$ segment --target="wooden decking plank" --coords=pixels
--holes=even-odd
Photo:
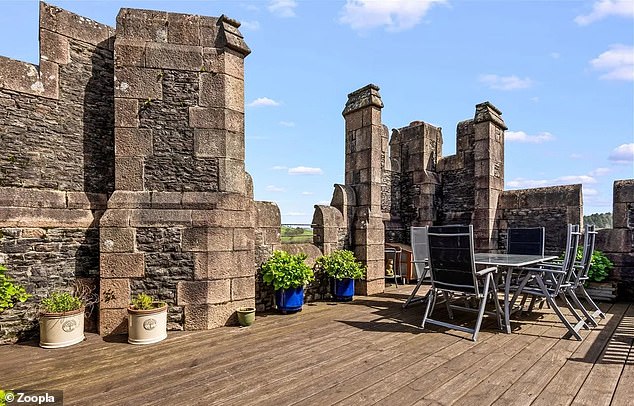
[[[513,357],[509,359],[499,368],[477,386],[466,392],[462,397],[457,400],[455,404],[466,406],[477,404],[491,404],[497,400],[508,388],[528,371],[533,365],[538,360],[554,346],[560,340],[554,338],[548,337],[553,335],[550,331],[546,331],[545,333],[538,337]],[[558,335],[562,331],[558,328],[551,326],[550,329],[556,329]],[[556,318],[555,314],[551,314],[550,318]]]
[[[602,305],[607,317],[586,336],[581,344],[552,379],[532,404],[545,406],[560,405],[567,405],[571,403],[582,386],[586,380],[593,366],[602,356],[628,307],[626,304],[618,304],[606,309],[610,306]]]
[[[611,406],[626,406],[632,404],[634,397],[634,345],[632,345],[624,366],[611,402]],[[634,340],[634,323],[630,320],[628,323],[628,334],[630,339]],[[630,308],[634,307],[632,304]]]
[[[585,405],[610,404],[615,393],[632,348],[632,342],[634,338],[631,333],[631,329],[634,322],[634,306],[630,305],[626,312],[616,325],[611,338],[601,353],[599,359],[590,361],[591,370],[582,386],[574,398],[574,404]],[[627,386],[631,386],[634,381]]]
[[[310,323],[304,323],[300,331],[289,333],[288,327],[284,336],[267,338],[264,336],[254,339],[246,338],[240,341],[239,349],[236,349],[236,342],[226,342],[224,348],[215,348],[208,355],[200,355],[195,365],[191,365],[186,362],[168,366],[168,370],[163,373],[162,377],[166,382],[165,386],[175,388],[181,385],[195,385],[202,380],[210,384],[222,380],[233,380],[236,373],[246,373],[252,368],[257,368],[261,365],[270,365],[276,362],[285,360],[288,356],[302,350],[310,350],[312,342],[313,346],[322,344],[327,340],[338,345],[342,345],[345,338],[344,329],[323,329],[317,328],[325,322],[319,318]],[[107,393],[115,400],[120,394],[124,399],[129,396],[125,391],[115,388]],[[141,390],[134,396],[143,396],[147,392],[152,390],[150,385],[147,390]],[[284,353],[275,354],[275,350],[283,347]],[[122,371],[134,375],[134,370]],[[151,380],[152,376],[146,379]]]
[[[81,354],[81,349],[71,350],[76,347],[60,349],[68,353],[68,357],[52,359],[49,365],[53,364],[53,371],[65,372],[78,374],[77,378],[81,378],[81,371],[102,377],[119,373],[111,368],[112,363],[118,363],[121,359],[131,355],[143,357],[144,362],[150,363],[157,368],[164,366],[172,366],[179,361],[170,357],[174,352],[185,353],[203,348],[214,348],[214,352],[218,350],[220,359],[229,357],[231,353],[221,350],[232,346],[232,340],[242,340],[249,336],[253,336],[254,344],[260,344],[263,351],[267,346],[276,346],[275,341],[278,337],[282,342],[293,341],[293,337],[288,336],[287,326],[281,325],[269,333],[266,328],[254,325],[248,329],[230,328],[223,328],[207,332],[197,332],[193,336],[194,340],[187,341],[183,344],[180,340],[174,340],[170,338],[158,344],[150,346],[132,346],[128,344],[118,344],[105,351],[102,347],[101,354],[92,354],[93,358],[89,357],[76,359],[75,354]],[[51,380],[51,376],[42,375],[39,368],[30,369],[31,374],[23,370],[17,375],[32,384],[40,386],[48,386],[57,384],[57,381],[66,379],[66,376],[58,376],[57,380]],[[297,326],[321,320],[329,313],[318,313],[310,317],[296,321]],[[227,331],[234,335],[231,340],[227,340]],[[303,334],[311,334],[312,330],[308,329]],[[191,359],[183,362],[191,365]],[[73,390],[79,389],[78,385],[74,385]],[[225,330],[224,334],[220,334],[220,330]],[[303,336],[299,334],[295,338]],[[15,384],[24,383],[19,381]]]
[[[493,405],[505,406],[512,405],[524,406],[532,403],[550,381],[557,373],[565,363],[569,356],[581,345],[582,341],[562,338],[566,330],[561,323],[561,327],[555,324],[555,328],[560,332],[554,335],[558,341],[540,359],[535,362],[531,368],[508,388]]]

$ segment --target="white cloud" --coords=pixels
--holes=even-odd
[[[320,168],[313,167],[297,166],[299,167],[289,168],[288,170],[288,174],[295,175],[307,174],[308,175],[322,175],[324,171]]]
[[[543,179],[539,180],[519,178],[507,182],[507,186],[511,188],[530,188],[552,186],[572,184],[594,184],[598,182],[592,176],[584,175],[570,175],[568,176],[564,176],[552,179]]]
[[[597,168],[589,173],[592,176],[603,176],[608,174],[612,172],[612,169],[603,167],[599,167],[601,168]]]
[[[267,186],[266,186],[265,190],[269,192],[273,192],[278,193],[283,192],[286,190],[282,188],[274,185],[269,185]]]
[[[281,166],[277,165],[275,166],[274,166],[270,169],[277,170],[286,170],[289,168],[285,166]]]
[[[279,17],[286,18],[293,17],[296,15],[294,10],[297,6],[296,1],[292,0],[271,0],[267,8],[270,12],[275,15]]]
[[[484,74],[479,76],[479,81],[487,86],[492,89],[508,91],[509,90],[515,90],[528,88],[532,86],[533,82],[530,78],[527,77],[522,79],[514,75],[508,76],[501,76],[494,74]]]
[[[632,0],[600,0],[593,3],[593,8],[590,14],[577,16],[574,20],[578,25],[587,25],[594,22],[613,15],[627,17],[634,17],[634,5],[632,4]]]
[[[533,96],[535,97],[531,97],[530,100],[535,103],[538,103],[540,100],[541,99],[537,96]]]
[[[353,30],[367,30],[383,26],[389,31],[402,31],[412,28],[418,24],[429,10],[434,3],[444,3],[446,0],[385,0],[381,1],[373,0],[347,0],[346,4],[343,8],[339,20],[340,23],[349,25]]]
[[[529,143],[541,143],[550,141],[554,140],[554,136],[548,132],[541,132],[535,135],[529,135],[523,131],[505,131],[505,140],[510,142]]]
[[[582,159],[584,155],[576,153],[572,153],[570,156],[571,159]]]
[[[327,200],[321,200],[323,201],[319,201],[315,204],[318,205],[323,205],[328,206],[330,205],[331,201]]]
[[[267,97],[260,97],[247,104],[247,106],[251,107],[272,106],[278,106],[281,104],[280,103],[274,100]]]
[[[311,196],[309,195],[314,195],[314,193],[313,192],[305,191],[300,193],[302,194],[300,195]]]
[[[552,52],[549,54],[552,59],[559,59],[561,57],[560,53],[556,52]]]
[[[584,197],[589,196],[595,196],[599,195],[599,191],[595,189],[586,187],[584,185],[582,194],[583,192]]]
[[[284,127],[295,127],[295,123],[291,121],[280,121],[279,124]]]
[[[303,212],[286,212],[288,213],[283,213],[284,215],[289,216],[304,216],[307,214]]]
[[[629,144],[623,144],[614,149],[609,155],[608,159],[617,163],[630,163],[634,162],[634,142]]]
[[[600,76],[600,79],[607,80],[617,80],[634,81],[634,46],[630,46],[618,44],[615,44],[610,46],[609,50],[601,54],[596,58],[591,60],[590,63],[594,69],[606,72]],[[634,9],[634,4],[631,5]]]
[[[260,28],[260,24],[259,21],[254,21],[256,20],[252,21],[241,21],[241,28],[243,28],[246,30],[255,31],[259,29]]]

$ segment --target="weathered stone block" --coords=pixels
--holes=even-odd
[[[219,198],[217,206],[218,209],[231,210],[246,210],[247,208],[251,208],[253,204],[253,200],[242,194],[230,192],[219,193]]]
[[[224,129],[242,134],[244,134],[244,114],[240,112],[228,109],[215,108],[189,107],[189,126],[195,128]]]
[[[101,279],[100,284],[100,300],[99,305],[101,310],[102,309],[127,308],[130,301],[130,297],[131,293],[130,288],[130,280],[126,278],[127,279]]]
[[[207,246],[210,251],[233,251],[233,230],[229,228],[220,228],[214,227],[212,228],[208,228],[208,246]]]
[[[118,309],[100,309],[100,324],[99,332],[101,336],[107,336],[127,333],[127,308],[120,308]]]
[[[108,209],[100,219],[100,227],[129,227],[130,210],[112,209]]]
[[[248,250],[255,250],[255,236],[253,228],[235,228],[233,231],[233,248],[235,251]]]
[[[626,228],[628,225],[628,203],[623,203],[613,202],[613,209],[612,213],[613,217],[613,228]]]
[[[43,190],[9,187],[0,187],[0,207],[22,207],[45,208],[66,208],[66,194],[62,191]]]
[[[239,277],[246,277],[255,275],[254,251],[240,251],[236,252],[226,251],[212,251],[207,253],[195,253],[194,262],[194,275],[195,279],[225,279]]]
[[[183,192],[161,192],[153,191],[151,197],[151,208],[172,209],[177,209],[182,208],[182,204]]]
[[[208,329],[208,305],[204,304],[200,305],[188,305],[184,307],[184,314],[185,318],[184,325],[184,329],[189,331],[194,330],[204,330]]]
[[[188,251],[203,252],[207,251],[208,245],[208,235],[207,228],[201,227],[196,227],[192,228],[187,228],[183,230],[182,235],[182,251]]]
[[[130,226],[135,227],[182,226],[191,226],[192,222],[191,215],[191,210],[177,210],[171,209],[167,210],[161,209],[142,209],[138,210],[132,210],[130,216]]]
[[[162,43],[147,43],[146,48],[146,66],[152,68],[185,70],[189,71],[200,72],[203,65],[202,60],[202,47],[198,46],[166,44]]]
[[[128,39],[132,39],[156,42],[167,42],[168,21],[167,18],[168,13],[159,11],[128,9],[125,8],[120,10],[117,16],[117,41],[123,38]]]
[[[218,192],[183,192],[182,200],[182,204],[183,208],[188,209],[215,209],[219,200],[221,196]]]
[[[256,201],[255,204],[257,211],[257,221],[256,225],[259,227],[280,227],[281,219],[280,211],[278,206],[273,202]]]
[[[217,21],[218,19],[214,17],[204,16],[200,16],[200,44],[206,47],[215,47],[215,42],[216,44],[218,30]]]
[[[131,253],[135,251],[136,233],[136,228],[120,228],[102,227],[100,230],[100,248],[101,252],[106,253],[126,252]]]
[[[40,227],[47,228],[89,228],[96,226],[95,220],[101,216],[101,212],[94,212],[90,210],[72,209],[25,208],[4,207],[0,212],[0,226],[5,227],[31,227],[36,224]]]
[[[250,211],[211,210],[192,210],[192,223],[194,227],[204,226],[215,227],[253,227],[255,222],[254,213]]]
[[[143,190],[143,157],[115,157],[115,188],[118,190],[139,191]]]
[[[627,253],[634,250],[634,240],[632,230],[624,229],[605,229],[603,230],[599,230],[595,244],[597,249],[605,252],[618,253]]]
[[[115,107],[114,111],[115,115],[115,127],[131,127],[135,128],[139,126],[139,120],[138,116],[139,108],[137,99],[115,98]]]
[[[213,157],[226,157],[227,152],[226,141],[228,131],[215,129],[194,129],[194,153],[196,157],[210,158]]]
[[[66,192],[66,199],[67,207],[73,209],[105,209],[107,206],[107,194],[95,193],[73,192]]]
[[[237,317],[236,310],[240,307],[255,307],[255,299],[247,299],[238,301],[215,305],[210,305],[208,308],[208,323],[207,328],[211,329],[214,328],[231,325],[237,325]]]
[[[102,253],[100,256],[100,274],[102,278],[118,278],[141,277],[144,275],[144,253]]]
[[[232,192],[244,195],[246,196],[246,174],[243,160],[225,159],[219,159],[219,190],[225,192]]]
[[[279,227],[277,228],[267,228],[263,229],[263,232],[264,244],[270,245],[273,244],[279,244],[281,241],[281,236],[280,229]]]
[[[66,36],[71,38],[97,46],[103,46],[99,44],[107,43],[112,34],[108,26],[51,5],[41,2],[39,15],[40,19],[40,27]]]
[[[118,157],[127,156],[143,156],[141,157],[152,155],[153,149],[153,143],[152,130],[148,129],[128,128],[123,128],[119,127],[115,129],[115,153]]]
[[[231,280],[231,300],[234,301],[253,298],[255,297],[255,277],[249,277],[245,278],[235,278]]]
[[[162,87],[160,74],[160,70],[132,67],[123,67],[115,69],[115,97],[157,100],[162,100]]]
[[[108,208],[151,208],[151,192],[139,191],[132,191],[118,190],[113,193],[108,201]]]
[[[211,107],[226,108],[240,112],[244,112],[244,81],[229,75],[213,73],[203,73],[200,78],[199,101],[199,105],[203,107]]]
[[[630,203],[634,202],[634,179],[628,179],[626,180],[618,180],[614,182],[613,189],[613,199],[614,203]]]
[[[70,52],[68,38],[62,35],[44,29],[40,29],[40,59],[63,65],[70,63]]]
[[[221,280],[201,281],[187,281],[179,282],[177,288],[177,301],[178,305],[188,305],[224,303],[230,301],[231,296],[230,279],[219,279]]]
[[[122,38],[115,41],[114,56],[114,63],[117,68],[126,66],[143,67],[145,66],[145,42],[140,40],[132,39],[126,39]]]
[[[200,45],[200,16],[196,15],[168,13],[168,43],[173,44]]]

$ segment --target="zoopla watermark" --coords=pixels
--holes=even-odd
[[[0,390],[0,406],[8,406],[12,405],[29,406],[41,405],[50,406],[63,406],[63,391],[57,390],[26,390],[17,389],[13,390]]]

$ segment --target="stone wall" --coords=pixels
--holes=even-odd
[[[0,343],[11,342],[37,334],[37,304],[53,289],[69,290],[79,280],[96,289],[99,272],[98,221],[105,208],[107,197],[114,190],[113,83],[113,31],[110,27],[40,2],[40,65],[36,66],[0,56],[0,103],[3,113],[0,117],[0,148],[3,152],[0,157],[0,258],[8,269],[8,274],[32,293],[34,298],[0,314]],[[94,320],[89,320],[88,329],[95,328]]]
[[[142,10],[122,9],[117,17],[116,39],[114,44],[115,72],[115,192],[108,202],[108,209],[101,220],[101,289],[100,334],[105,335],[126,331],[127,305],[131,296],[144,291],[169,304],[169,329],[206,329],[236,323],[235,311],[238,307],[255,305],[255,238],[256,207],[253,201],[251,180],[244,168],[244,58],[250,52],[238,30],[239,23],[223,16],[218,18]]]
[[[545,252],[549,254],[558,255],[562,254],[566,243],[566,224],[581,224],[582,202],[582,189],[580,185],[559,186],[520,190],[511,190],[505,191],[501,194],[497,212],[498,246],[501,251],[506,251],[507,229],[517,227],[545,227]]]
[[[626,300],[631,300],[634,296],[634,179],[614,181],[613,190],[613,228],[599,230],[595,248],[605,253],[614,264],[614,269],[611,273],[610,280],[618,283],[618,296]]]

